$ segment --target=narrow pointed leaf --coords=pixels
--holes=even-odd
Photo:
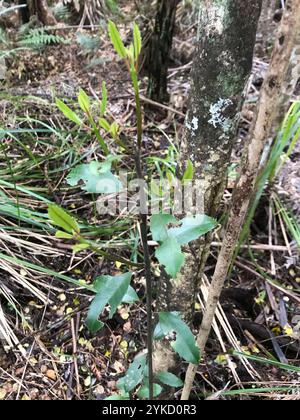
[[[75,219],[71,216],[64,210],[60,207],[56,205],[53,204],[48,206],[48,215],[52,223],[53,224],[60,227],[70,234],[74,234],[72,233],[75,232],[79,233],[80,229]]]
[[[90,110],[90,101],[88,96],[84,90],[82,89],[80,89],[78,97],[78,102],[81,108],[84,112],[89,112]]]
[[[119,56],[124,59],[128,56],[127,55],[126,49],[122,40],[119,32],[115,24],[111,21],[109,21],[108,28],[110,38],[113,45],[116,51],[119,55]]]
[[[142,48],[142,40],[141,33],[137,24],[135,22],[133,28],[134,44],[134,48],[135,60],[137,61],[141,52]]]
[[[78,125],[82,125],[82,120],[78,117],[76,113],[69,108],[64,102],[59,99],[56,99],[56,104],[59,109],[65,116],[67,118],[72,121]]]
[[[107,90],[105,81],[103,81],[102,84],[102,98],[100,106],[100,111],[102,118],[105,115],[107,106],[108,98]]]

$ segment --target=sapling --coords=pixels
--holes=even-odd
[[[118,381],[119,395],[111,398],[118,399],[128,399],[131,393],[138,387],[137,394],[139,398],[153,399],[163,391],[162,384],[173,387],[182,387],[182,381],[172,373],[161,369],[154,372],[153,365],[153,340],[169,340],[171,348],[184,360],[191,363],[198,363],[200,356],[193,334],[177,312],[160,311],[156,317],[158,322],[153,332],[152,289],[152,278],[151,257],[148,242],[148,231],[150,227],[153,241],[157,241],[156,257],[163,268],[175,280],[185,261],[184,246],[214,229],[216,225],[215,220],[202,214],[184,217],[181,221],[172,215],[160,212],[152,214],[149,227],[148,224],[147,207],[148,193],[142,186],[139,192],[140,208],[139,206],[140,235],[143,248],[143,264],[131,261],[114,254],[85,237],[78,222],[64,210],[56,205],[49,205],[49,217],[53,224],[59,227],[55,237],[74,241],[73,251],[78,252],[87,249],[128,267],[144,267],[146,280],[147,322],[147,353],[137,356],[129,368],[125,376]],[[105,117],[107,101],[107,93],[105,84],[103,84],[100,105],[100,120],[96,120],[92,113],[90,99],[84,91],[80,90],[78,97],[78,103],[85,116],[81,117],[61,101],[57,99],[57,105],[64,115],[77,125],[92,130],[99,142],[100,147],[105,156],[102,162],[94,161],[76,166],[68,175],[67,182],[72,186],[80,185],[84,191],[95,194],[112,193],[119,193],[123,187],[119,179],[114,175],[113,170],[120,160],[122,156],[109,154],[109,148],[99,130],[104,129],[115,140],[118,135],[117,124],[109,122]],[[134,24],[133,31],[133,42],[129,48],[125,47],[116,25],[109,21],[109,34],[115,49],[124,62],[130,74],[136,103],[137,136],[134,155],[135,171],[139,180],[146,181],[144,169],[149,162],[155,162],[155,158],[142,159],[143,119],[138,78],[139,60],[142,44],[139,28]],[[96,295],[89,309],[86,322],[91,332],[96,332],[103,327],[103,323],[98,319],[105,306],[110,304],[110,318],[121,303],[132,303],[137,300],[137,294],[130,285],[132,273],[126,272],[116,277],[103,275],[95,280],[92,289]],[[181,182],[184,186],[193,179],[193,164],[189,161]],[[162,171],[160,176],[166,176],[169,182],[173,180],[176,170],[164,160],[160,162],[173,170]],[[174,146],[169,153],[174,154]]]

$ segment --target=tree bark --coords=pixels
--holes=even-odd
[[[227,181],[227,173],[236,136],[236,130],[246,85],[251,72],[256,33],[261,7],[261,0],[254,0],[250,2],[242,0],[209,0],[200,6],[199,21],[199,30],[193,67],[189,109],[186,121],[186,131],[181,152],[183,162],[192,161],[194,168],[194,178],[200,182],[203,196],[203,209],[208,216],[216,216]],[[158,294],[158,310],[169,311],[179,311],[187,323],[191,324],[195,305],[196,294],[200,287],[200,282],[209,252],[211,240],[211,235],[207,235],[204,239],[196,241],[186,249],[186,260],[183,269],[175,280],[163,275],[160,280]],[[159,365],[161,358],[160,353],[166,359],[164,346],[160,343],[158,346],[155,366]],[[176,362],[171,353],[167,359],[170,367]]]
[[[157,11],[154,31],[150,40],[146,63],[149,75],[148,92],[150,99],[160,102],[168,101],[167,85],[167,81],[169,62],[175,24],[177,6],[180,0],[158,0],[157,5]]]
[[[236,138],[236,130],[246,85],[251,72],[257,25],[260,13],[261,0],[256,0],[246,3],[242,0],[214,0],[201,7],[199,22],[199,31],[192,73],[192,82],[189,109],[186,120],[186,133],[181,152],[182,163],[190,159],[194,166],[194,178],[201,182],[204,204],[203,209],[207,215],[214,217],[217,213],[227,180],[227,171],[230,164],[231,154]],[[179,310],[190,323],[194,299],[209,251],[210,243],[210,234],[204,240],[196,241],[191,245],[191,249],[187,249],[186,264],[176,280],[163,279],[160,290],[162,306],[170,310]]]
[[[300,26],[300,4],[298,0],[290,0],[287,4],[284,16],[273,53],[271,62],[262,90],[256,119],[253,124],[250,136],[250,141],[247,146],[243,168],[232,198],[232,205],[225,236],[215,270],[211,285],[204,315],[198,336],[197,342],[201,353],[203,355],[219,300],[226,278],[248,208],[255,184],[265,144],[269,136],[277,116],[282,91],[297,33]],[[188,369],[182,399],[187,400],[190,394],[197,369],[196,365],[190,365]]]
[[[42,24],[46,26],[51,26],[57,23],[48,5],[47,0],[19,0],[17,4],[27,4],[27,8],[21,9],[22,13],[22,19],[24,24],[29,21],[30,17],[35,15]]]

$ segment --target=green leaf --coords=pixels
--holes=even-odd
[[[169,237],[162,242],[161,246],[156,249],[155,255],[159,262],[164,266],[166,271],[172,278],[176,278],[177,275],[184,263],[185,257],[181,250],[181,247],[175,238]]]
[[[126,49],[124,45],[119,32],[115,24],[111,21],[109,21],[108,28],[110,38],[113,45],[116,51],[119,55],[120,57],[124,59],[127,58],[127,54]]]
[[[149,387],[149,385],[143,385],[139,390],[137,395],[138,395],[139,398],[144,399],[149,399],[150,392]],[[153,386],[153,396],[154,398],[160,395],[163,390],[163,388],[158,384],[154,383]]]
[[[76,113],[71,110],[64,102],[59,99],[56,99],[56,104],[59,109],[68,119],[72,121],[78,125],[82,125],[82,120],[78,117]]]
[[[131,391],[144,380],[144,372],[146,365],[147,356],[148,355],[144,354],[136,357],[129,367],[124,377],[121,378],[117,383],[117,387],[124,392],[129,392]]]
[[[135,58],[134,44],[133,46],[132,42],[129,47],[129,48],[126,49],[127,55],[130,60],[131,63],[134,64]]]
[[[109,133],[111,129],[111,126],[108,121],[104,118],[100,118],[99,121],[100,126],[106,131]]]
[[[76,244],[72,246],[72,249],[75,254],[89,248],[89,244],[83,243],[78,243],[80,244]]]
[[[102,276],[96,279],[94,283],[94,287],[97,292],[96,296],[92,302],[89,309],[86,321],[87,326],[91,332],[96,332],[103,327],[104,324],[98,320],[99,316],[107,304],[111,305],[110,306],[110,312],[109,316],[112,317],[115,312],[117,308],[122,302],[122,300],[126,293],[127,293],[132,275],[132,273],[127,273],[114,277],[110,276]]]
[[[110,132],[113,138],[117,138],[118,137],[119,129],[119,125],[115,122],[113,122],[110,128]]]
[[[80,229],[75,219],[67,213],[67,212],[57,205],[51,204],[48,208],[48,215],[51,221],[51,223],[62,228],[63,229],[67,232],[71,234],[75,233],[73,232],[79,233]]]
[[[129,287],[125,295],[123,296],[122,301],[124,303],[130,304],[135,302],[139,301],[139,298],[135,290],[130,286]]]
[[[187,167],[182,179],[183,182],[192,181],[194,176],[194,168],[192,163],[191,160],[188,160]]]
[[[170,223],[177,223],[177,221],[175,217],[169,214],[154,214],[156,215],[152,215],[150,222],[150,227],[152,235],[153,240],[156,241],[160,242],[165,240],[168,236],[166,226]]]
[[[55,233],[55,237],[61,239],[73,239],[73,235],[59,230]]]
[[[80,89],[78,97],[78,102],[81,108],[84,112],[89,113],[90,109],[90,101],[88,96],[84,90],[82,89]]]
[[[142,40],[141,33],[137,24],[135,23],[134,22],[133,29],[134,47],[135,62],[136,60],[137,62],[142,49]]]
[[[205,215],[198,215],[194,217],[187,217],[182,220],[182,225],[179,227],[170,229],[168,232],[170,236],[176,239],[180,245],[185,245],[190,242],[195,240],[214,229],[217,225],[216,221],[212,218]]]
[[[102,98],[100,106],[100,110],[101,116],[103,116],[105,115],[107,106],[108,98],[107,90],[105,81],[103,81],[102,84]]]
[[[76,186],[81,181],[85,182],[81,188],[85,191],[92,193],[103,194],[101,193],[109,194],[118,192],[122,189],[122,185],[118,178],[111,173],[107,168],[110,168],[112,164],[112,159],[109,159],[107,162],[101,163],[94,161],[88,164],[84,164],[77,166],[72,170],[67,178],[67,181],[70,186]]]
[[[194,336],[190,329],[180,317],[178,313],[174,312],[159,312],[159,323],[162,330],[165,336],[175,333],[177,337],[171,343],[171,347],[185,360],[190,363],[197,365],[200,359],[200,353],[199,349],[196,344]]]
[[[169,386],[172,387],[179,387],[183,386],[183,381],[175,375],[169,372],[160,372],[156,374],[157,379],[164,384]]]

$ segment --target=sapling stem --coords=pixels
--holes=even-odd
[[[154,381],[153,370],[153,336],[152,313],[152,281],[151,264],[150,253],[148,243],[148,225],[147,214],[140,210],[140,217],[141,237],[144,253],[145,272],[146,282],[147,316],[147,345],[148,355],[149,377],[149,400],[153,400],[153,385]],[[145,180],[142,164],[141,152],[142,146],[143,127],[142,126],[142,113],[140,96],[137,73],[133,65],[130,72],[135,94],[137,125],[137,149],[135,155],[135,163],[137,175],[140,180]],[[142,209],[147,200],[147,194],[143,187],[140,189],[140,202]]]

